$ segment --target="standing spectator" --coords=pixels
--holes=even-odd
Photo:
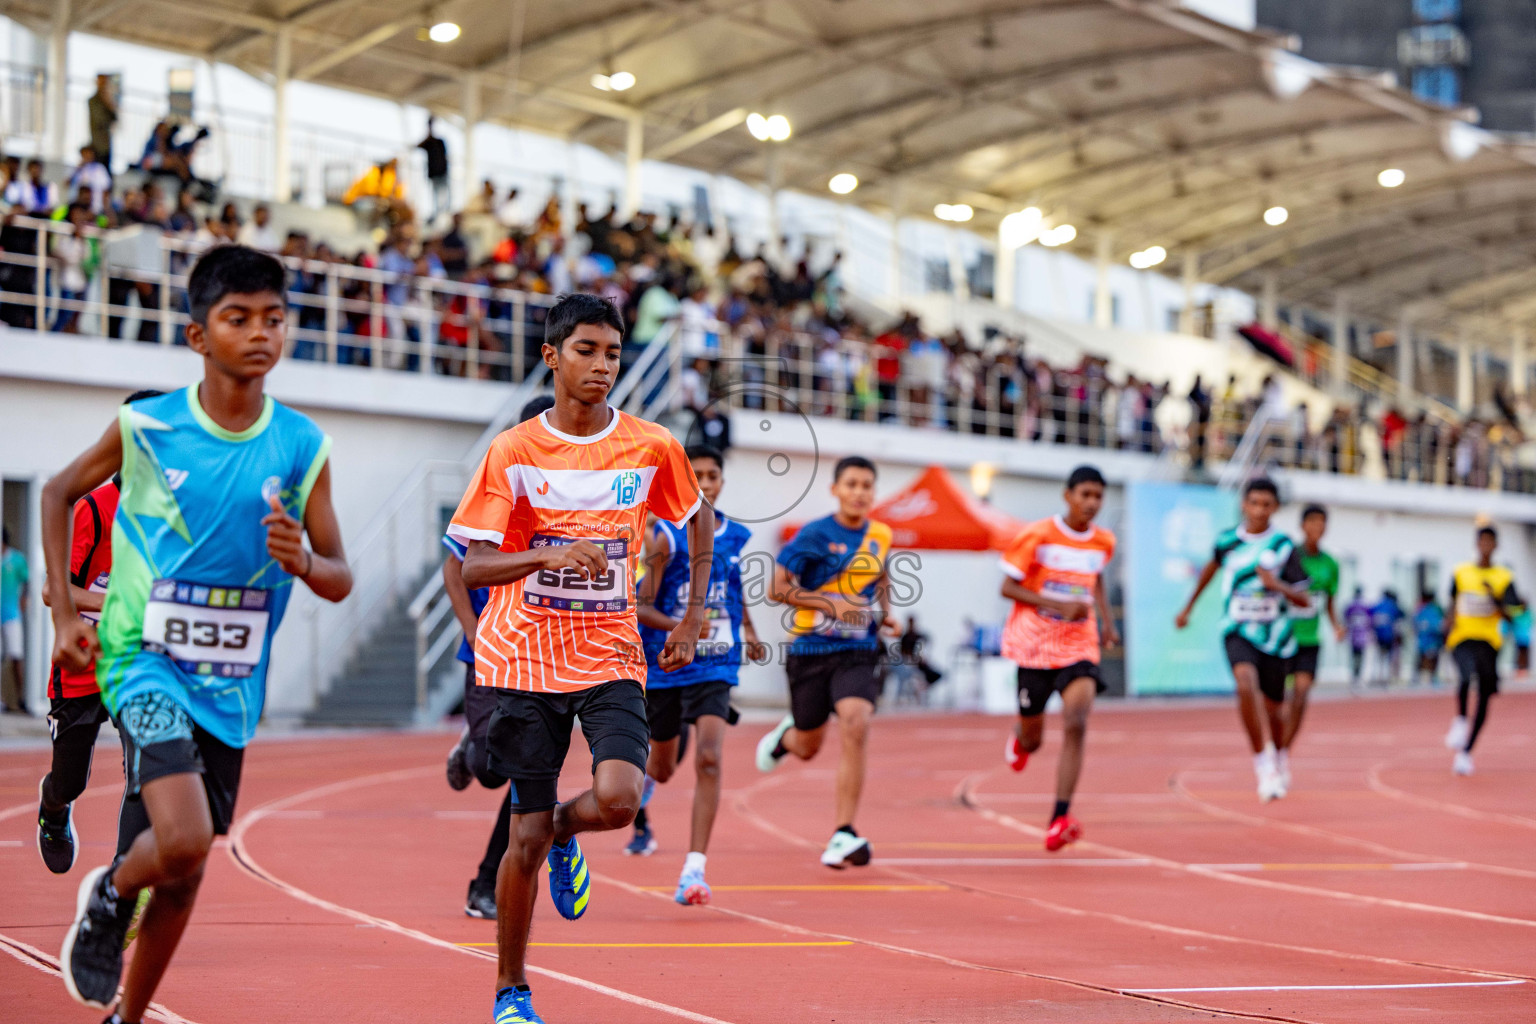
[[[1401,643],[1400,625],[1406,616],[1398,602],[1395,592],[1389,589],[1384,591],[1381,599],[1371,610],[1371,618],[1378,650],[1382,660],[1385,674],[1381,681],[1382,686],[1388,686],[1397,680],[1399,674]]]
[[[469,271],[469,245],[462,232],[463,215],[455,211],[452,216],[450,226],[439,242],[439,252],[445,274],[454,279],[460,279]]]
[[[727,452],[731,446],[731,423],[718,402],[710,402],[700,410],[687,435],[689,445],[698,444],[706,444],[723,453]]]
[[[693,288],[679,304],[680,336],[685,356],[711,356],[718,353],[720,338],[711,326],[717,315],[713,304],[708,301],[706,288],[702,282],[696,282]]]
[[[25,178],[17,177],[6,184],[4,190],[4,200],[13,210],[40,217],[48,217],[58,204],[55,187],[43,179],[44,167],[42,161],[34,158],[27,162],[27,174]]]
[[[1345,610],[1344,619],[1350,645],[1350,689],[1357,689],[1360,683],[1365,654],[1374,637],[1372,608],[1365,601],[1362,588],[1356,587],[1352,600]]]
[[[271,225],[271,212],[267,204],[259,204],[253,209],[251,221],[240,228],[236,237],[239,244],[265,252],[276,253],[281,246],[277,232]]]
[[[119,118],[118,101],[113,89],[112,76],[99,73],[96,77],[96,90],[88,101],[88,115],[90,144],[110,174],[113,152],[112,134]]]
[[[106,197],[112,186],[112,176],[105,166],[99,161],[97,152],[93,146],[87,145],[80,148],[80,163],[74,170],[68,180],[68,188],[72,193],[84,188],[90,192],[90,208],[93,215],[103,212]]]
[[[1201,375],[1197,374],[1188,396],[1190,411],[1189,440],[1192,466],[1196,471],[1204,469],[1206,454],[1207,434],[1212,415],[1213,399],[1210,390],[1204,386]]]
[[[52,241],[53,253],[60,263],[60,300],[51,331],[65,333],[78,333],[79,309],[68,309],[66,304],[84,302],[91,277],[99,263],[99,248],[96,239],[86,237],[85,233],[92,219],[88,208],[78,205],[70,207],[68,218],[73,230],[69,233],[54,235]]]
[[[0,710],[26,712],[23,665],[23,624],[27,601],[28,568],[25,556],[13,547],[8,529],[0,528],[0,684],[4,683],[5,669],[11,668],[14,682],[10,687],[0,686]]]
[[[378,270],[395,276],[384,286],[387,335],[395,342],[385,357],[385,365],[395,368],[404,367],[408,361],[405,355],[405,339],[416,341],[414,327],[407,327],[404,314],[412,293],[412,277],[417,265],[406,252],[406,242],[401,232],[395,231],[390,235],[380,256]]]
[[[427,126],[427,136],[416,146],[426,153],[427,175],[432,187],[433,197],[433,211],[431,216],[434,220],[450,207],[450,169],[447,149],[445,141],[435,133],[435,118],[429,115]]]
[[[1380,435],[1389,478],[1407,480],[1407,465],[1405,447],[1405,436],[1408,424],[1406,420],[1396,407],[1389,407],[1382,418]]]
[[[468,199],[465,205],[463,212],[470,215],[490,215],[495,213],[496,205],[494,184],[489,178],[482,181],[481,191]]]

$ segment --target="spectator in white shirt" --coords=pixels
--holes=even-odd
[[[79,310],[66,308],[66,303],[76,303],[85,300],[91,271],[94,267],[93,241],[84,236],[84,232],[92,219],[89,210],[76,204],[69,209],[69,221],[73,228],[72,233],[55,235],[52,240],[52,250],[60,265],[60,304],[50,329],[56,332],[77,333]]]
[[[271,225],[271,211],[265,204],[259,204],[254,209],[251,221],[241,227],[237,239],[240,244],[265,252],[277,252],[281,247],[281,241]]]
[[[96,214],[102,213],[105,198],[112,186],[112,178],[107,168],[98,159],[93,146],[87,145],[80,148],[81,162],[71,175],[68,184],[71,192],[84,188],[89,190],[91,197],[91,213]]]
[[[719,336],[712,328],[716,315],[714,307],[707,299],[707,289],[700,283],[680,302],[678,311],[680,335],[684,354],[690,357],[716,354],[719,346]]]
[[[16,211],[47,217],[57,205],[57,201],[54,186],[43,179],[43,165],[40,160],[32,159],[27,163],[27,177],[14,179],[5,187],[4,201]]]

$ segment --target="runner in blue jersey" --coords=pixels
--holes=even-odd
[[[490,720],[496,701],[494,688],[477,686],[473,645],[479,618],[490,598],[490,588],[467,588],[462,577],[462,563],[467,550],[460,542],[445,534],[443,543],[450,553],[445,557],[442,570],[445,591],[464,635],[455,658],[466,665],[464,693],[465,728],[447,758],[446,774],[450,787],[461,792],[475,779],[488,789],[497,789],[508,781],[489,768],[487,741]],[[496,877],[510,840],[511,801],[503,799],[477,874],[469,885],[464,911],[468,917],[495,920],[496,916]],[[554,397],[543,395],[526,402],[517,421],[523,423],[553,407]]]
[[[188,279],[188,346],[204,358],[201,383],[122,407],[116,424],[42,489],[42,525],[58,663],[80,669],[96,656],[98,681],[123,743],[127,794],[142,801],[149,823],[121,856],[85,876],[60,958],[67,991],[86,1006],[117,1007],[109,1022],[140,1022],[189,919],[213,836],[226,833],[232,820],[244,752],[263,710],[269,651],[297,577],[321,598],[338,602],[350,592],[351,580],[330,495],[329,440],[310,419],[263,394],[264,379],[282,355],[285,337],[284,270],[274,258],[239,245],[215,248],[200,259]],[[113,569],[98,627],[80,617],[68,582],[72,503],[116,473],[121,475],[121,497],[112,530]],[[124,938],[138,892],[152,890],[120,1001]]]
[[[857,834],[853,823],[863,789],[869,724],[884,685],[880,633],[900,634],[900,625],[892,618],[886,563],[891,550],[892,528],[869,517],[875,499],[876,467],[867,458],[849,455],[835,465],[831,490],[839,511],[805,525],[779,553],[771,597],[786,605],[786,625],[795,637],[785,662],[792,712],[758,742],[755,760],[760,771],[772,771],[788,754],[809,761],[819,752],[830,716],[839,717],[840,753],[835,793],[836,829],[821,857],[821,864],[836,869],[869,864],[873,852],[867,839]]]
[[[723,748],[727,726],[737,719],[730,702],[744,655],[758,661],[763,653],[743,598],[740,560],[751,531],[717,512],[713,554],[706,603],[707,627],[698,640],[695,657],[689,665],[669,673],[658,667],[658,657],[689,602],[691,568],[686,530],[659,519],[647,534],[644,549],[645,574],[638,583],[638,616],[647,664],[646,696],[651,745],[647,766],[646,794],[671,779],[682,757],[682,739],[689,724],[696,727],[695,765],[696,775],[689,848],[673,899],[683,905],[707,905],[712,894],[704,876],[707,848],[720,801]],[[714,508],[723,485],[723,455],[711,446],[697,445],[686,448],[703,499]],[[649,855],[657,848],[643,802],[627,853]]]

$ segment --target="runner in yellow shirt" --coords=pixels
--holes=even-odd
[[[1510,569],[1491,563],[1498,542],[1495,528],[1486,525],[1477,531],[1478,560],[1458,566],[1453,573],[1447,629],[1447,644],[1460,675],[1457,697],[1457,714],[1446,737],[1446,746],[1454,751],[1453,773],[1464,776],[1473,774],[1472,748],[1486,720],[1489,699],[1498,691],[1497,658],[1502,642],[1502,625],[1511,619],[1511,609],[1518,609],[1523,603],[1515,589]],[[1469,724],[1467,716],[1467,700],[1474,677],[1477,681],[1478,699],[1475,715]]]

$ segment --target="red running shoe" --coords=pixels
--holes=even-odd
[[[1010,733],[1005,746],[1005,761],[1010,769],[1016,772],[1021,772],[1027,765],[1029,753],[1022,748],[1016,735]]]
[[[1047,831],[1044,842],[1045,849],[1049,852],[1057,852],[1067,845],[1080,839],[1082,835],[1082,825],[1068,813],[1056,818],[1051,823]]]

